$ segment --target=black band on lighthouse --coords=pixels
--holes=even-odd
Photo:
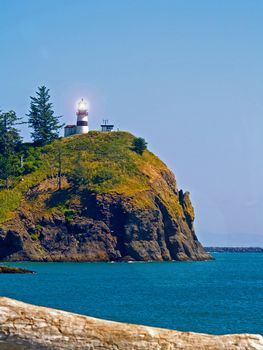
[[[77,126],[88,126],[88,122],[86,121],[77,121]]]

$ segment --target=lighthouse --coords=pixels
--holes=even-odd
[[[89,129],[88,124],[88,105],[86,101],[82,98],[78,103],[76,115],[77,115],[77,121],[76,130],[76,134],[81,134],[88,133]]]
[[[88,121],[88,103],[82,98],[77,104],[77,110],[76,114],[77,116],[77,124],[75,125],[66,125],[64,128],[64,137],[66,137],[77,134],[84,134],[89,132]]]

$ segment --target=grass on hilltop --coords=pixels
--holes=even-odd
[[[81,161],[81,165],[85,170],[85,175],[87,178],[85,189],[91,192],[98,193],[117,193],[129,196],[137,194],[136,199],[138,205],[150,205],[150,200],[147,196],[139,195],[149,189],[149,179],[155,176],[155,173],[162,169],[166,168],[165,164],[157,157],[147,150],[142,156],[135,153],[132,149],[132,144],[134,136],[126,132],[114,132],[108,133],[92,131],[87,134],[81,135],[77,135],[57,140],[51,144],[43,147],[34,148],[28,144],[24,164],[27,174],[25,174],[13,179],[13,187],[10,189],[4,189],[0,191],[0,222],[10,219],[14,210],[18,207],[28,190],[41,183],[43,180],[57,176],[58,168],[58,160],[61,156],[62,164],[62,174],[68,178],[76,165],[76,161],[78,154]]]

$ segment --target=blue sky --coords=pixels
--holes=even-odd
[[[190,191],[196,212],[196,228],[198,237],[206,245],[263,245],[263,86],[263,0],[255,0],[69,0],[0,0],[0,110],[14,109],[21,117],[27,113],[29,105],[29,96],[34,94],[37,86],[44,84],[50,88],[55,110],[68,124],[75,121],[75,102],[80,97],[86,97],[90,102],[90,127],[96,129],[103,118],[109,119],[121,130],[127,130],[146,139],[151,150],[158,154],[175,173],[179,187]],[[24,129],[24,135],[27,139],[29,135]]]

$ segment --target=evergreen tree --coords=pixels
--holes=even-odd
[[[36,145],[44,145],[49,143],[56,139],[59,135],[59,131],[64,125],[59,123],[59,117],[54,115],[53,106],[50,100],[49,90],[45,86],[41,86],[36,93],[37,97],[31,97],[30,110],[27,116],[29,117],[28,121],[29,125],[33,130],[31,134],[33,140]]]
[[[11,111],[7,112],[0,112],[0,151],[1,155],[6,156],[11,153],[14,153],[15,151],[21,143],[22,140],[16,127],[20,122],[21,118],[18,118],[15,112],[14,111]]]
[[[143,138],[139,137],[133,140],[133,150],[137,153],[141,155],[143,154],[144,150],[148,149],[147,148],[147,143]]]
[[[21,118],[18,118],[14,111],[10,111],[8,112],[0,112],[0,179],[5,180],[5,187],[8,188],[9,186],[9,178],[12,176],[18,175],[20,168],[20,158],[18,153],[18,149],[21,144],[22,140],[16,127],[17,124],[21,124],[20,122]]]
[[[18,155],[16,154],[11,154],[6,157],[7,156],[0,155],[0,179],[4,181],[4,185],[7,190],[10,186],[10,177],[19,175],[20,173],[20,159]]]

